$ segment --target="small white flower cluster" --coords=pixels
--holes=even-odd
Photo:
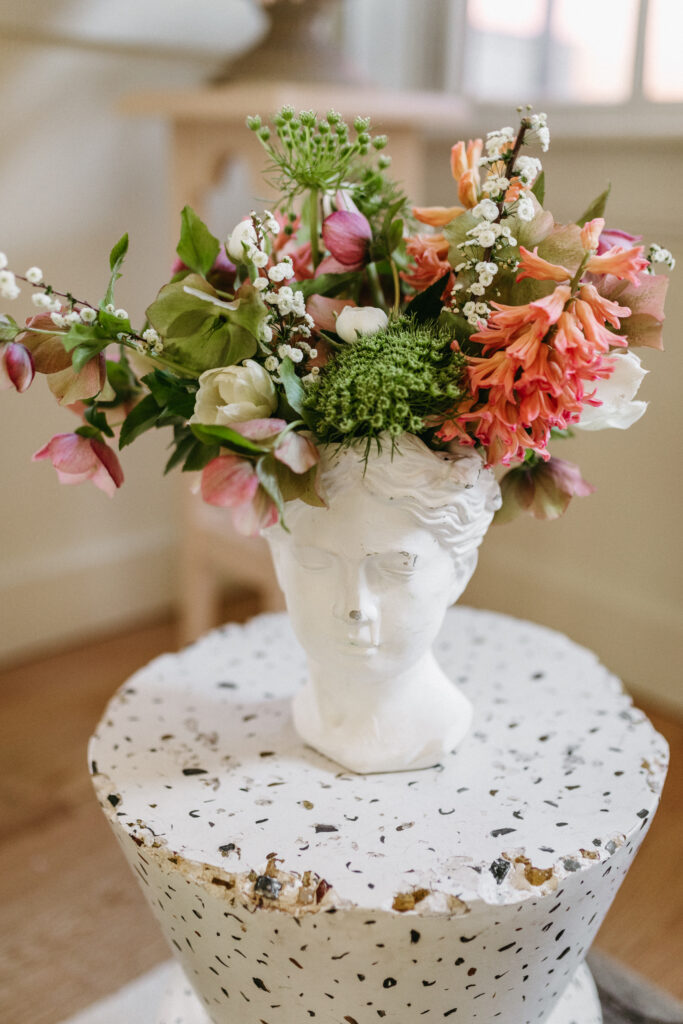
[[[486,156],[480,160],[480,164],[488,164],[505,158],[510,143],[514,141],[516,134],[512,127],[507,126],[487,134],[485,145]]]
[[[524,186],[529,187],[537,180],[542,170],[542,164],[539,158],[521,154],[517,156],[513,170],[514,175],[519,177],[520,181]]]
[[[527,119],[529,123],[529,129],[526,137],[528,141],[538,141],[544,153],[548,150],[550,142],[550,135],[547,123],[547,115],[544,111],[536,114],[530,114]]]
[[[153,355],[157,355],[161,353],[164,347],[162,338],[154,328],[148,328],[143,332],[142,337],[143,342],[147,351]]]
[[[472,259],[460,263],[455,269],[456,273],[467,271],[472,275],[476,274],[477,279],[472,282],[467,289],[468,293],[476,298],[465,301],[460,311],[457,304],[458,293],[464,286],[460,283],[456,283],[451,293],[453,304],[450,308],[453,312],[461,312],[471,326],[477,326],[480,320],[486,320],[491,312],[489,305],[483,301],[475,301],[484,295],[487,287],[491,285],[499,269],[498,265],[492,261],[479,261]]]
[[[267,249],[267,236],[278,236],[280,229],[279,223],[271,211],[266,210],[261,218],[255,211],[251,211],[249,218],[242,221],[234,228],[226,244],[226,250],[229,257],[237,263],[251,262],[258,269],[266,267],[269,260]]]
[[[655,243],[650,245],[648,252],[648,258],[651,264],[658,263],[662,263],[667,266],[672,270],[675,269],[676,261],[671,252],[665,248]]]
[[[493,171],[486,178],[482,186],[482,194],[488,197],[495,197],[498,202],[504,197],[510,184],[509,180],[506,176],[497,174]]]
[[[517,240],[512,234],[511,229],[508,225],[482,220],[467,232],[468,239],[459,244],[459,248],[466,249],[473,243],[485,249],[500,248],[517,245]]]
[[[528,190],[523,190],[520,195],[515,205],[514,212],[521,221],[528,222],[534,219],[535,213],[534,203]]]
[[[47,292],[36,292],[31,296],[31,300],[34,306],[40,310],[46,311],[52,313],[57,313],[61,310],[62,304],[60,297],[54,295]]]
[[[5,299],[12,300],[16,299],[19,295],[21,291],[16,282],[15,274],[8,269],[8,259],[4,252],[0,252],[0,297]]]
[[[266,275],[260,275],[252,281],[254,288],[261,293],[265,303],[270,307],[270,311],[260,330],[260,340],[264,346],[270,346],[276,338],[279,342],[276,355],[271,353],[264,361],[265,370],[277,377],[281,360],[288,357],[296,364],[303,362],[305,356],[313,359],[318,354],[305,339],[309,338],[314,324],[313,318],[306,312],[304,293],[282,283],[295,277],[291,256],[283,255],[280,261],[269,268]]]

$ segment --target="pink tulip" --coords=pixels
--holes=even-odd
[[[333,260],[343,268],[342,272],[361,269],[367,261],[369,252],[369,245],[372,240],[372,229],[367,219],[363,214],[344,210],[337,210],[325,219],[322,226],[323,240]],[[340,272],[328,269],[328,272]]]
[[[123,482],[123,473],[117,456],[104,442],[73,433],[56,435],[41,449],[33,455],[33,461],[49,459],[57,472],[59,482],[65,484],[77,484],[90,480],[110,497]]]
[[[33,359],[30,352],[23,344],[15,342],[9,342],[2,349],[0,353],[0,387],[7,387],[12,386],[20,393],[25,392],[33,381],[35,370]]]

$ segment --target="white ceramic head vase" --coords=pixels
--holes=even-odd
[[[322,451],[321,480],[329,508],[314,508],[296,500],[287,506],[288,533],[277,526],[266,531],[294,630],[307,655],[310,676],[292,704],[297,733],[310,745],[347,768],[360,773],[420,768],[434,765],[462,739],[471,724],[472,705],[442,671],[430,649],[449,606],[460,596],[476,568],[478,548],[500,502],[499,486],[478,455],[465,447],[452,454],[436,453],[408,433],[398,440],[394,453],[389,439],[364,462],[364,445],[341,449],[331,446]]]

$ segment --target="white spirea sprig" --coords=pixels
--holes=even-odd
[[[676,261],[671,252],[667,249],[653,242],[648,249],[648,259],[651,264],[660,263],[664,264],[672,270],[675,269]]]
[[[0,297],[10,300],[16,299],[22,291],[17,284],[14,273],[8,269],[0,269]]]

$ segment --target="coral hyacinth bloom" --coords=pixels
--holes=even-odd
[[[446,258],[448,251],[448,242],[441,234],[429,237],[423,236],[417,236],[408,240],[406,244],[406,251],[413,261],[413,266],[399,274],[402,280],[417,291],[422,291],[437,281],[447,273],[452,275],[452,269]]]
[[[644,246],[638,246],[628,249],[623,249],[615,246],[600,255],[595,255],[590,258],[586,267],[587,272],[598,274],[610,274],[621,280],[627,280],[636,286],[640,283],[639,274],[649,266],[648,260],[643,257]]]
[[[571,280],[572,274],[565,267],[551,263],[539,256],[537,251],[538,247],[534,248],[533,252],[528,250],[524,246],[520,246],[521,260],[519,266],[520,271],[516,278],[516,282],[529,278],[540,281],[555,281],[559,283]]]
[[[429,207],[413,207],[412,210],[413,215],[418,221],[434,227],[442,227],[449,223],[456,217],[465,212],[463,207],[457,206],[452,207],[436,206]]]

